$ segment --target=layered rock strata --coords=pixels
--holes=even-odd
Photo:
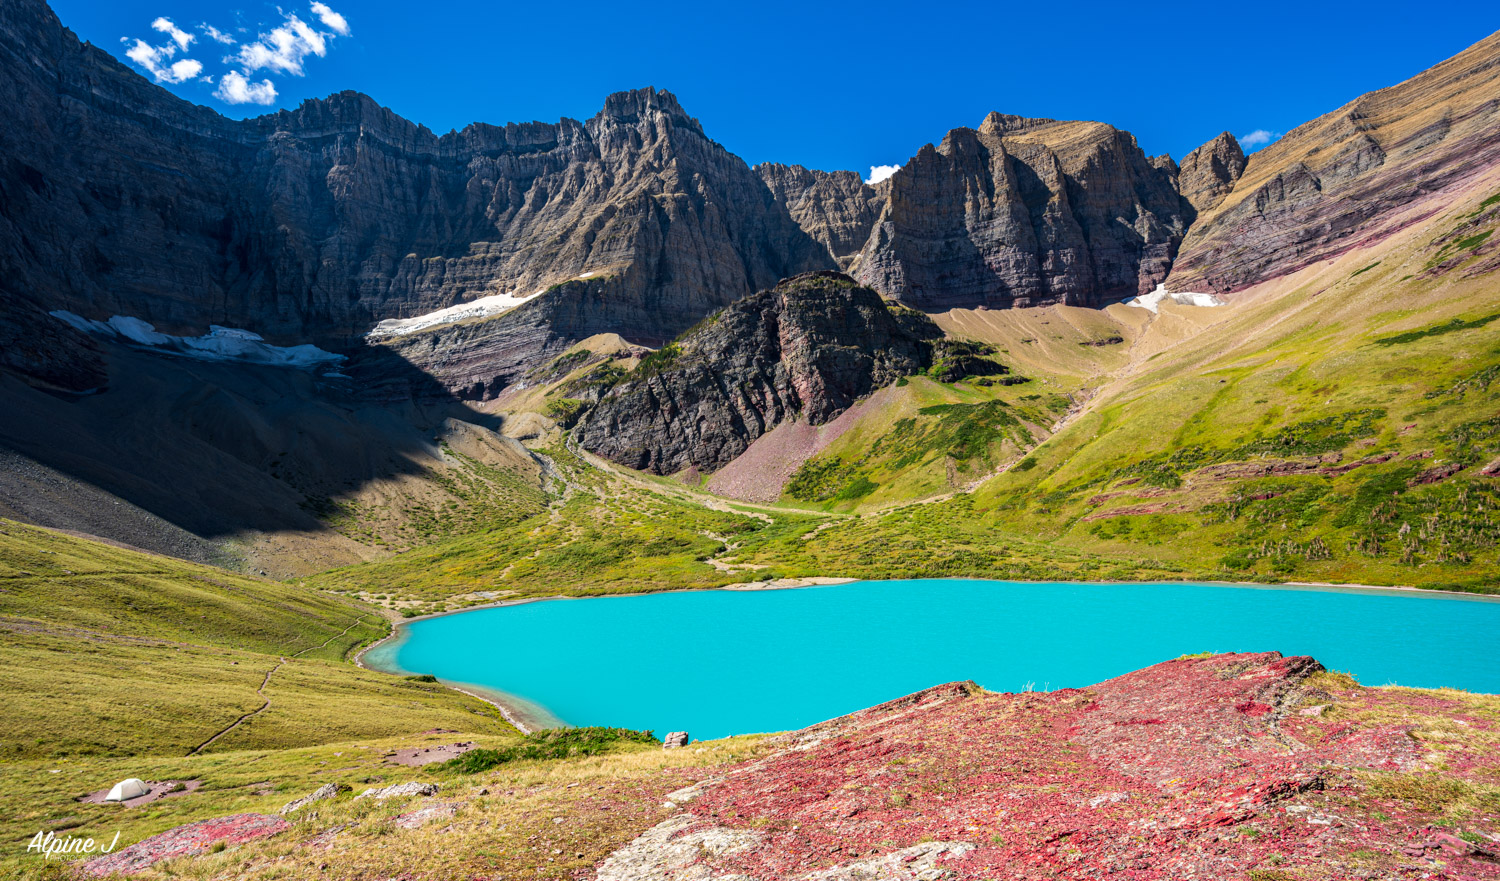
[[[865,244],[887,201],[890,186],[884,182],[873,186],[865,183],[854,171],[827,172],[777,163],[763,163],[754,168],[776,199],[805,232],[825,247],[841,269],[848,270]]]
[[[890,179],[890,197],[858,260],[857,279],[918,308],[1011,307],[1057,304],[1095,306],[1148,292],[1165,278],[1191,216],[1177,192],[1171,169],[1148,159],[1130,134],[1100,123],[1031,119],[992,113],[979,128],[951,130],[938,146],[927,145]]]
[[[709,139],[671,94],[649,88],[612,95],[592,120],[474,126],[440,136],[351,91],[240,122],[177,99],[65,29],[41,0],[14,0],[0,7],[0,100],[9,115],[0,137],[0,285],[47,311],[61,308],[98,320],[118,314],[144,319],[166,333],[195,336],[214,324],[250,329],[276,342],[350,343],[378,320],[422,314],[481,296],[503,293],[530,296],[573,278],[606,279],[616,314],[629,311],[656,338],[669,338],[709,311],[794,273],[835,265],[824,249],[799,229],[746,164]]]
[[[712,471],[732,461],[757,438],[783,422],[800,419],[816,425],[831,420],[866,393],[930,366],[940,331],[925,315],[885,303],[878,293],[837,272],[821,272],[796,277],[725,308],[678,341],[643,360],[637,372],[608,391],[578,424],[577,439],[585,448],[623,465],[660,474],[674,473],[690,465]]]
[[[1244,171],[1247,159],[1237,139],[1230,133],[1224,132],[1212,140],[1188,153],[1178,168],[1177,180],[1179,193],[1192,207],[1195,215],[1211,210],[1232,190]]]
[[[1298,127],[1277,142],[1253,154],[1231,192],[1199,215],[1183,245],[1168,284],[1174,290],[1229,292],[1287,274],[1356,247],[1365,246],[1415,224],[1447,204],[1453,193],[1500,162],[1500,33],[1404,82],[1363,96],[1333,112]]]

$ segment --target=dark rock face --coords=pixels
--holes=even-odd
[[[847,270],[866,242],[885,205],[889,189],[887,185],[870,186],[853,171],[827,172],[807,169],[802,166],[764,163],[753,168],[770,190],[779,205],[783,205],[802,229],[826,248],[842,269]]]
[[[938,147],[926,146],[890,179],[890,197],[857,262],[856,277],[886,294],[923,308],[1036,306],[1050,304],[1094,306],[1149,291],[1166,276],[1189,220],[1169,167],[1147,159],[1131,135],[1100,123],[1052,121],[991,114],[979,129],[952,130]]]
[[[710,140],[669,93],[646,89],[613,95],[592,120],[498,126],[479,124],[441,137],[386,110],[365,95],[349,92],[241,123],[177,99],[72,35],[40,0],[11,0],[0,7],[0,100],[9,115],[0,138],[0,282],[46,310],[62,308],[95,318],[121,314],[143,318],[169,333],[202,333],[210,322],[251,329],[276,342],[348,343],[380,319],[415,315],[494,293],[529,294],[577,277],[605,279],[615,315],[628,313],[645,336],[668,339],[706,313],[793,273],[835,265],[822,248],[799,229],[746,164]]]
[[[59,321],[54,320],[32,304],[0,289],[0,368],[17,375],[28,384],[45,390],[69,393],[88,393],[107,386],[108,371],[98,345],[92,338]]]
[[[943,335],[925,315],[887,305],[876,292],[837,272],[818,272],[790,279],[769,290],[736,302],[710,318],[684,338],[643,361],[638,372],[610,390],[580,422],[576,437],[585,448],[626,466],[668,475],[691,465],[710,471],[729,463],[762,434],[795,417],[817,425],[831,420],[862,396],[903,376],[922,370],[932,362],[932,342]]]
[[[1199,213],[1212,209],[1230,192],[1243,173],[1247,160],[1236,138],[1228,132],[1223,132],[1219,136],[1188,153],[1181,163],[1178,173],[1178,188],[1183,198]]]
[[[1331,113],[1298,127],[1280,140],[1252,155],[1232,191],[1199,214],[1172,270],[1170,287],[1177,291],[1231,292],[1295,271],[1358,246],[1366,246],[1423,219],[1447,201],[1447,196],[1500,162],[1500,36],[1496,34],[1403,83],[1364,96]],[[1431,198],[1431,209],[1421,208]]]

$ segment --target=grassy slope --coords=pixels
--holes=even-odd
[[[866,522],[839,524],[804,542],[781,542],[748,559],[795,570],[991,575],[1007,570],[976,551],[1013,547],[1019,539],[1046,543],[1052,553],[1099,555],[1103,572],[1121,569],[1111,561],[1145,559],[1181,576],[1367,582],[1492,591],[1500,567],[1497,481],[1478,472],[1500,454],[1495,412],[1500,412],[1500,319],[1500,281],[1481,264],[1494,255],[1482,234],[1500,224],[1500,202],[1479,189],[1448,212],[1381,244],[1262,287],[1223,312],[1166,306],[1163,321],[1183,322],[1178,312],[1214,313],[1216,323],[1163,342],[1142,334],[1121,376],[1103,385],[1087,410],[1034,452],[1036,468],[1011,470],[964,497]],[[1387,460],[1336,473],[1254,473],[1278,464],[1283,472],[1317,464],[1329,467],[1378,456]],[[1447,464],[1462,469],[1431,484],[1418,476]],[[890,549],[910,545],[918,559]]]
[[[729,575],[707,562],[733,545],[754,546],[784,535],[799,535],[819,523],[818,518],[787,512],[772,516],[713,509],[590,467],[560,447],[548,451],[573,484],[568,496],[549,511],[515,527],[477,534],[371,563],[336,569],[308,581],[324,589],[381,599],[396,597],[417,601],[416,611],[437,611],[508,596],[589,595],[707,587],[754,579],[754,574]]]
[[[784,499],[791,504],[814,504],[833,511],[867,511],[953,492],[978,482],[998,468],[1018,461],[1068,409],[1068,399],[1035,382],[1011,386],[985,386],[972,382],[947,384],[916,376],[893,394],[891,405],[868,413],[822,452],[808,460],[789,481]]]
[[[357,669],[343,660],[352,650],[388,632],[378,612],[347,599],[115,547],[7,521],[0,521],[0,754],[8,759],[78,755],[182,755],[270,700],[266,709],[209,746],[210,750],[285,747],[420,731],[438,725],[474,731],[507,731],[494,708],[435,685],[410,682]]]
[[[119,831],[121,848],[181,824],[245,812],[276,813],[284,804],[329,782],[349,786],[356,794],[369,787],[415,780],[438,782],[441,800],[463,799],[456,816],[417,830],[399,830],[392,821],[399,814],[421,806],[408,798],[389,802],[353,801],[350,794],[293,814],[294,828],[281,836],[214,854],[171,861],[145,873],[143,878],[391,878],[410,873],[423,878],[571,878],[670,813],[663,804],[666,793],[708,775],[713,767],[757,753],[759,737],[743,737],[670,752],[648,745],[627,745],[598,756],[512,763],[472,776],[434,766],[402,769],[382,759],[394,749],[451,743],[466,736],[442,733],[278,750],[244,750],[178,758],[79,757],[9,761],[0,766],[0,789],[7,793],[8,810],[0,819],[0,839],[11,845],[0,851],[0,876],[33,879],[66,878],[64,858],[48,863],[24,852],[24,843],[39,829],[108,841]],[[203,780],[202,789],[135,808],[75,803],[73,798],[135,774],[149,780]],[[467,735],[487,748],[517,744],[516,734]],[[326,848],[308,844],[317,834],[347,825]],[[492,796],[475,797],[484,786]]]

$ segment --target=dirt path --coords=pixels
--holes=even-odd
[[[579,446],[570,432],[565,437],[566,448],[586,464],[597,470],[637,488],[713,510],[747,516],[773,523],[775,514],[796,514],[832,520],[853,519],[853,515],[831,512],[721,498],[686,485],[666,486],[638,476],[614,465]]]
[[[278,664],[266,673],[262,683],[257,692],[265,701],[260,708],[242,715],[232,723],[196,747],[186,755],[190,756],[198,754],[207,747],[242,724],[247,720],[265,711],[271,704],[270,699],[264,695],[264,691],[272,675],[289,661],[285,658],[280,658]]]
[[[330,637],[321,645],[306,648],[292,655],[293,658],[299,657],[309,651],[325,647],[334,640],[345,635],[356,626],[364,622],[366,616],[361,615],[340,633]],[[343,653],[343,657],[347,657],[347,650]]]
[[[266,673],[261,684],[255,692],[262,697],[264,702],[260,708],[244,714],[190,751],[189,756],[198,754],[214,742],[228,734],[249,719],[262,713],[271,706],[271,700],[264,693],[273,674],[290,660],[286,657],[280,657],[278,663]],[[331,636],[320,645],[306,648],[294,654],[290,658],[296,658],[310,651],[325,647],[363,622],[367,616],[362,615],[355,619],[351,624],[338,634]]]

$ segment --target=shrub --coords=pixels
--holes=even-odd
[[[479,773],[508,762],[522,760],[551,760],[602,754],[622,745],[659,743],[652,732],[606,727],[548,729],[530,734],[519,744],[498,749],[474,749],[444,763],[441,767],[457,773],[468,774]]]

